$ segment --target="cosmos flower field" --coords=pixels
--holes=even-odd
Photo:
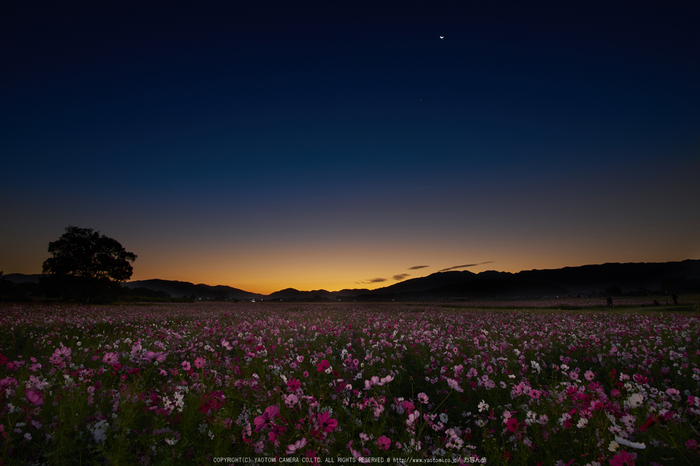
[[[90,307],[0,303],[0,464],[48,464],[153,465],[294,462],[415,464],[419,463],[556,465],[699,464],[700,420],[700,318],[694,313],[603,311],[560,311],[447,309],[422,305],[274,304],[244,303],[107,306]]]

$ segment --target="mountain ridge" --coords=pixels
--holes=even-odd
[[[700,291],[700,260],[689,259],[675,262],[609,263],[549,269],[538,269],[526,270],[515,273],[490,270],[478,273],[467,271],[453,271],[437,272],[421,277],[412,278],[385,287],[374,289],[344,289],[339,291],[315,290],[308,291],[286,288],[266,295],[255,293],[224,285],[195,284],[183,281],[155,279],[130,281],[122,285],[128,288],[146,288],[156,291],[165,291],[174,297],[191,296],[201,299],[220,300],[291,300],[295,301],[344,300],[352,299],[365,300],[395,300],[469,298],[498,298],[539,297],[609,293],[616,294],[659,290],[667,292],[691,292]],[[7,274],[2,277],[13,283],[37,282],[41,275]]]

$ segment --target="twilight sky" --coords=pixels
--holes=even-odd
[[[59,238],[68,224],[98,230],[138,255],[132,279],[156,278],[228,285],[262,294],[289,287],[300,289],[376,288],[458,266],[477,272],[490,269],[510,272],[609,262],[658,262],[700,258],[700,4],[696,2],[522,2],[300,1],[163,2],[159,1],[1,2],[0,13],[0,271],[39,274],[50,242]]]

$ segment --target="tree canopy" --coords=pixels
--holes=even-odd
[[[48,252],[54,255],[43,262],[43,273],[57,277],[74,277],[73,282],[55,281],[61,289],[66,287],[66,283],[70,283],[72,288],[76,288],[75,284],[79,282],[80,299],[90,301],[96,290],[103,288],[110,283],[129,280],[133,272],[132,264],[137,257],[134,253],[126,251],[124,247],[117,241],[91,229],[68,226],[64,234],[56,241],[49,243]]]

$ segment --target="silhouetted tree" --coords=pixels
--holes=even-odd
[[[10,297],[13,286],[12,282],[8,281],[4,275],[3,277],[3,273],[4,272],[0,271],[0,299],[4,298],[8,298]]]
[[[128,251],[117,241],[91,229],[68,226],[65,233],[56,241],[49,243],[48,252],[54,255],[43,263],[43,273],[51,275],[43,281],[47,294],[59,297],[77,299],[85,303],[95,300],[106,300],[122,291],[119,282],[129,279],[133,272],[132,264],[138,256]]]

